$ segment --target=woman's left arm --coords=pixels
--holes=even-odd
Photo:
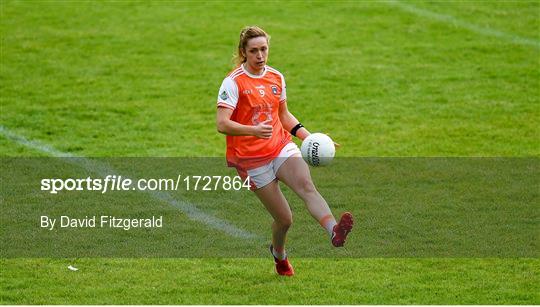
[[[279,117],[282,124],[285,129],[290,132],[299,122],[292,113],[289,112],[287,106],[287,102],[285,101],[280,104],[279,113]],[[311,134],[306,128],[303,126],[296,131],[296,135],[299,139],[303,140]],[[334,144],[338,149],[341,145],[335,142],[334,141]]]
[[[279,117],[282,124],[284,128],[285,129],[290,132],[299,122],[292,113],[288,110],[287,105],[287,101],[284,101],[280,103],[279,113]],[[311,133],[304,127],[302,127],[296,131],[296,135],[299,139],[304,140]]]

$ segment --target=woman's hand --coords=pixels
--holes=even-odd
[[[259,125],[254,126],[254,136],[258,137],[259,138],[267,139],[271,138],[273,130],[273,128],[271,124],[272,121],[273,120],[269,119],[265,121],[258,124]]]

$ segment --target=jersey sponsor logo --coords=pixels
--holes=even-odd
[[[229,98],[227,93],[228,92],[224,91],[220,94],[220,98],[224,100],[227,100]]]
[[[274,95],[278,95],[278,87],[274,85],[272,85],[271,88],[272,92]]]
[[[260,104],[262,105],[258,105],[253,108],[252,123],[253,125],[257,125],[262,122],[273,119],[272,116],[272,105],[270,104]]]

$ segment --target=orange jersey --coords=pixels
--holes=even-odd
[[[234,166],[246,169],[254,168],[265,164],[277,157],[283,147],[291,141],[291,134],[284,129],[279,118],[279,107],[286,99],[286,88],[283,74],[266,65],[262,75],[252,75],[241,65],[230,73],[224,80],[219,91],[217,102],[217,106],[233,109],[231,120],[244,125],[256,125],[270,119],[273,127],[272,138],[264,139],[253,136],[227,136],[227,160],[230,166]]]

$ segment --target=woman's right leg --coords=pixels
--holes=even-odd
[[[254,191],[257,196],[272,216],[274,220],[272,226],[272,244],[276,253],[285,256],[284,250],[287,232],[292,223],[292,213],[288,203],[279,187],[279,181],[275,180],[265,186]]]

